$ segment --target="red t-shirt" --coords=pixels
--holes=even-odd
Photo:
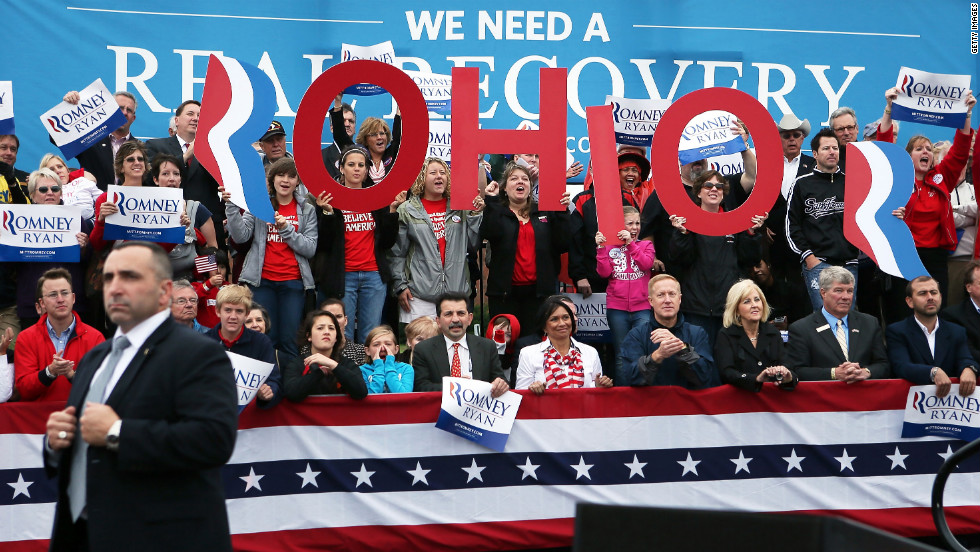
[[[261,278],[272,281],[301,280],[300,270],[293,251],[282,239],[275,224],[268,224],[268,229],[263,268]],[[297,202],[292,200],[289,204],[281,205],[276,212],[287,220],[293,227],[294,231],[298,231]]]
[[[429,217],[436,237],[438,241],[442,263],[445,264],[446,234],[446,217],[447,201],[445,198],[434,201],[427,200],[422,197],[421,202],[425,209]]]
[[[536,260],[534,230],[530,220],[526,223],[521,223],[518,235],[513,277],[511,282],[515,285],[527,285],[534,284],[537,276],[536,271]]]
[[[377,271],[378,268],[374,250],[374,237],[375,221],[371,213],[358,213],[344,212],[345,236],[345,268],[346,272],[369,271]]]

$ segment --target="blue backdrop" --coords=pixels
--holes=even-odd
[[[338,62],[342,42],[366,46],[391,39],[402,67],[448,74],[455,65],[479,66],[483,80],[484,127],[514,128],[524,119],[535,120],[538,108],[538,68],[547,65],[569,68],[568,150],[580,161],[588,161],[584,106],[601,104],[606,95],[672,98],[705,86],[732,86],[760,98],[776,119],[789,110],[819,127],[839,104],[855,107],[862,125],[881,116],[884,89],[894,84],[901,65],[938,73],[976,73],[979,63],[970,48],[970,2],[947,0],[929,4],[827,0],[811,3],[704,1],[692,2],[664,1],[550,2],[530,0],[485,3],[444,1],[356,2],[300,0],[278,3],[219,0],[200,2],[147,0],[129,4],[99,0],[8,2],[3,7],[5,51],[0,68],[0,80],[13,80],[17,132],[23,143],[17,166],[30,171],[51,148],[38,116],[59,101],[65,91],[80,88],[101,77],[111,90],[127,89],[135,94],[140,104],[132,131],[139,137],[165,136],[171,112],[184,98],[200,99],[209,52],[218,52],[260,66],[274,78],[279,102],[277,116],[292,137],[293,115],[314,76]],[[389,96],[357,99],[358,117],[394,114]],[[898,142],[919,131],[937,140],[951,138],[952,130],[905,124]]]

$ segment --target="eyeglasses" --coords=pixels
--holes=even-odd
[[[72,290],[62,290],[60,291],[54,291],[43,295],[43,297],[52,300],[56,299],[60,296],[64,298],[69,298],[72,294]]]
[[[702,186],[702,188],[714,188],[719,190],[723,190],[726,184],[722,183],[712,182],[705,182]]]
[[[844,126],[835,128],[832,130],[836,133],[848,132],[852,132],[856,130],[857,129],[857,125],[847,125],[849,126]]]
[[[124,161],[130,163],[140,163],[144,162],[144,157],[140,156],[132,156],[125,158]]]
[[[198,298],[180,298],[173,301],[175,305],[182,306],[187,304],[196,305],[198,304]]]
[[[41,186],[37,187],[37,191],[43,194],[49,193],[49,190],[54,193],[57,193],[61,191],[61,187],[56,185],[50,187],[46,186]]]
[[[803,137],[803,133],[800,131],[789,131],[785,132],[781,132],[780,135],[783,139],[798,139]]]

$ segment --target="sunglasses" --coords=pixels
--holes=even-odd
[[[714,188],[719,190],[723,190],[726,184],[722,183],[711,182],[707,182],[702,185],[703,188]]]
[[[61,187],[56,185],[49,187],[45,186],[41,186],[37,187],[37,191],[43,194],[48,193],[49,190],[54,193],[57,193],[61,191]]]
[[[793,131],[791,132],[784,132],[780,133],[781,137],[785,139],[798,139],[803,137],[803,133],[799,131]]]
[[[144,157],[138,156],[131,156],[124,159],[125,162],[133,163],[137,162],[141,163],[144,162]]]

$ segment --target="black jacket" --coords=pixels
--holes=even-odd
[[[486,292],[488,296],[504,296],[510,292],[515,263],[520,222],[508,206],[497,201],[490,201],[486,206],[480,228],[480,236],[489,242],[490,258]],[[536,203],[532,203],[530,210],[530,223],[534,231],[535,247],[535,262],[537,273],[537,296],[545,297],[554,293],[555,286],[561,266],[560,255],[568,250],[569,213],[560,211],[539,211]]]
[[[345,293],[346,256],[345,245],[345,230],[342,210],[334,209],[333,214],[327,215],[317,205],[318,239],[316,252],[311,260],[311,269],[320,291],[328,298],[342,298]],[[382,280],[386,283],[391,280],[391,271],[386,252],[395,245],[398,229],[398,216],[386,207],[371,212],[375,222],[374,237],[374,254]]]
[[[744,274],[740,267],[759,257],[761,234],[751,235],[747,232],[724,236],[707,236],[689,232],[683,234],[675,228],[669,247],[669,254],[682,286],[683,300],[681,307],[682,312],[711,316],[723,316],[728,290]]]
[[[856,260],[859,251],[844,237],[844,201],[845,179],[843,172],[827,173],[816,171],[798,179],[789,196],[786,220],[786,231],[789,246],[801,262],[810,254],[833,265],[841,265]]]
[[[943,310],[940,314],[943,319],[952,322],[961,326],[966,330],[967,338],[967,345],[971,355],[975,359],[980,359],[980,314],[968,294],[964,301],[959,304]]]
[[[779,331],[773,325],[764,323],[760,327],[757,344],[754,348],[743,327],[734,325],[720,330],[715,345],[715,361],[720,373],[721,381],[746,390],[759,392],[763,385],[755,379],[765,368],[784,365],[784,344]],[[794,372],[792,379],[781,383],[778,388],[785,390],[794,389],[799,380]]]
[[[302,347],[299,357],[291,357],[287,360],[283,360],[284,366],[283,372],[284,392],[286,398],[293,402],[301,402],[311,395],[346,394],[352,398],[360,400],[367,396],[367,388],[359,367],[352,361],[342,356],[335,369],[328,375],[315,365],[307,367],[304,363],[304,358],[310,354],[309,345]]]

